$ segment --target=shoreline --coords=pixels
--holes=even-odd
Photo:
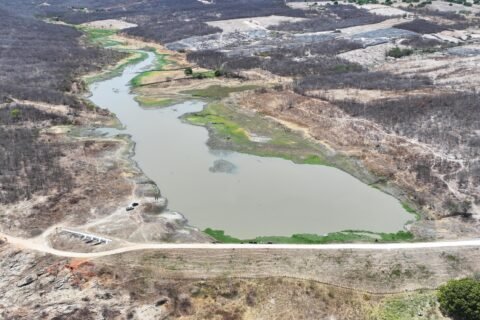
[[[388,233],[374,232],[366,230],[353,231],[349,230],[332,231],[324,235],[315,234],[315,235],[308,234],[309,238],[314,237],[317,239],[312,242],[312,239],[299,240],[303,243],[322,243],[327,239],[333,239],[326,242],[346,242],[350,241],[371,242],[377,241],[385,236],[388,239],[396,239],[392,241],[410,241],[414,237],[408,230],[411,223],[417,221],[412,219],[406,222],[400,230],[396,233]],[[126,58],[127,62],[120,63],[120,65],[109,70],[101,72],[102,76],[101,81],[115,76],[118,69],[120,67],[124,70],[124,68],[138,61]],[[161,191],[155,183],[148,177],[144,174],[137,161],[132,158],[135,156],[135,142],[131,140],[131,136],[127,138],[132,142],[132,149],[128,156],[133,166],[139,170],[145,178],[153,183],[156,187],[160,195]],[[258,236],[254,239],[273,239],[279,240],[282,243],[287,243],[296,237],[298,238],[299,234],[293,234],[290,236],[274,236],[270,237],[266,236]],[[134,95],[139,107],[142,107],[138,100],[141,94],[135,91],[136,87],[131,84],[130,87],[130,92]],[[338,169],[344,171],[364,183],[365,179],[361,179],[358,175],[335,165],[332,165]],[[221,242],[223,237],[216,237],[213,232],[208,232],[209,228],[203,230],[203,233]],[[203,126],[209,131],[209,142],[214,139],[215,131],[207,126]],[[334,238],[338,235],[346,236],[346,240],[339,240]],[[223,148],[226,150],[237,151],[241,153],[245,153],[236,149]],[[391,196],[393,195],[382,188],[382,192]],[[147,70],[136,76],[140,78],[143,73],[147,73],[151,70]],[[144,60],[146,57],[140,50],[140,54]],[[165,52],[161,54],[163,60],[165,60]],[[237,242],[242,240],[229,237]],[[138,49],[130,49],[134,52],[139,52]],[[372,183],[365,183],[368,185],[372,186]],[[182,215],[188,222],[188,218]],[[307,234],[301,234],[299,235],[307,236]],[[115,117],[120,124],[120,122],[116,116]],[[358,234],[363,234],[359,238]],[[193,125],[190,121],[186,122]],[[199,99],[200,101],[204,101],[204,99]],[[181,121],[185,120],[183,116]],[[253,240],[244,240],[248,242]],[[370,237],[364,235],[372,235]],[[211,146],[208,142],[207,145]],[[268,240],[264,242],[269,242]],[[403,204],[403,202],[399,200]]]

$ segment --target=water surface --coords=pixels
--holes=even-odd
[[[179,118],[183,114],[202,110],[204,102],[192,101],[161,109],[142,109],[130,94],[129,82],[139,71],[144,70],[154,61],[151,53],[148,59],[134,66],[126,68],[121,76],[93,84],[91,88],[93,103],[113,111],[126,128],[123,133],[128,133],[136,143],[135,159],[146,175],[156,182],[162,193],[169,201],[169,208],[183,213],[192,225],[203,229],[208,227],[225,230],[227,234],[242,238],[249,238],[262,235],[291,235],[295,233],[308,233],[321,234],[349,229],[383,232],[395,232],[401,230],[406,222],[412,218],[393,197],[366,185],[343,171],[330,167],[315,165],[300,165],[284,159],[260,157],[233,152],[212,151],[207,147],[208,131],[204,128],[183,123]]]

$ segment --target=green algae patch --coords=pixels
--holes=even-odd
[[[86,40],[89,44],[95,45],[108,48],[109,47],[116,47],[115,50],[129,54],[128,57],[122,60],[112,68],[108,68],[98,74],[91,76],[86,76],[84,79],[87,84],[100,81],[106,80],[121,74],[126,67],[140,62],[144,60],[148,57],[147,53],[143,51],[127,49],[120,47],[125,44],[123,43],[112,39],[112,36],[116,35],[118,31],[113,29],[100,29],[76,25],[76,28],[85,34]]]
[[[246,132],[244,128],[227,117],[226,117],[221,114],[222,104],[213,104],[206,107],[203,111],[196,113],[186,115],[185,119],[190,123],[196,125],[206,126],[209,128],[214,130],[216,134],[224,138],[241,144],[248,143],[249,140]]]
[[[163,68],[171,62],[167,59],[168,55],[164,54],[158,54],[154,49],[146,48],[145,50],[153,52],[155,55],[154,70],[151,70],[143,72],[139,74],[132,79],[131,78],[130,85],[133,87],[138,87],[148,83],[147,79],[158,74],[162,72]]]
[[[208,228],[203,231],[220,243],[270,243],[293,244],[317,244],[340,243],[349,243],[362,242],[366,243],[379,242],[387,243],[392,242],[396,242],[409,241],[413,240],[413,236],[410,232],[402,231],[395,233],[377,233],[368,231],[354,230],[349,230],[338,232],[329,233],[324,235],[308,234],[295,234],[291,236],[261,236],[250,239],[241,239],[228,235],[222,230],[217,230],[210,228]]]
[[[421,216],[419,212],[418,212],[414,209],[408,204],[406,203],[402,203],[402,207],[409,213],[415,216],[415,221],[416,221],[420,220]]]
[[[130,85],[133,87],[138,87],[145,84],[145,80],[146,78],[156,74],[158,72],[156,71],[147,71],[139,74],[132,79],[131,78]]]
[[[321,157],[317,155],[310,155],[306,157],[303,162],[304,164],[319,165],[328,165],[328,162],[327,162]]]
[[[166,107],[178,103],[178,100],[169,98],[157,98],[145,96],[136,96],[135,99],[142,107],[153,107],[151,108],[160,107]]]
[[[100,29],[82,26],[76,26],[78,30],[82,31],[85,34],[87,42],[91,44],[100,46],[105,47],[111,47],[123,44],[117,41],[110,38],[117,33],[117,30],[111,29]]]
[[[217,241],[223,243],[242,243],[242,240],[233,237],[224,234],[226,233],[222,230],[216,230],[209,228],[208,228],[204,230],[204,234],[205,233],[213,238]]]

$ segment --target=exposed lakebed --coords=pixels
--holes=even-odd
[[[147,109],[141,108],[130,91],[129,81],[141,71],[147,70],[154,60],[154,55],[150,53],[146,60],[126,68],[120,76],[92,84],[90,88],[92,102],[115,113],[125,127],[120,133],[130,134],[136,145],[134,159],[147,176],[156,182],[162,193],[169,201],[169,208],[183,213],[192,225],[204,229],[208,227],[222,230],[238,238],[251,238],[262,235],[288,236],[297,233],[321,234],[344,230],[367,230],[377,232],[398,232],[412,217],[395,198],[365,184],[339,169],[318,165],[296,164],[285,159],[262,157],[227,151],[210,150],[206,143],[208,139],[208,132],[205,128],[184,123],[180,118],[183,114],[200,111],[205,107],[205,102],[193,100],[161,109]],[[115,134],[116,130],[107,130]]]

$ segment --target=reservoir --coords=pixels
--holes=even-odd
[[[164,197],[168,198],[170,210],[180,212],[188,219],[190,224],[201,229],[210,228],[224,230],[226,234],[245,239],[261,236],[289,236],[296,233],[322,234],[345,230],[365,230],[377,232],[398,232],[412,217],[395,198],[363,183],[352,176],[336,168],[318,165],[295,164],[289,160],[254,156],[235,152],[212,150],[206,145],[208,133],[205,128],[188,124],[179,119],[183,114],[202,110],[205,102],[193,100],[161,109],[144,109],[139,106],[130,90],[129,81],[141,71],[147,70],[155,58],[150,52],[148,58],[140,63],[127,67],[120,76],[92,84],[90,88],[92,102],[115,113],[125,128],[121,133],[129,134],[136,144],[134,159],[149,178],[156,182]]]

